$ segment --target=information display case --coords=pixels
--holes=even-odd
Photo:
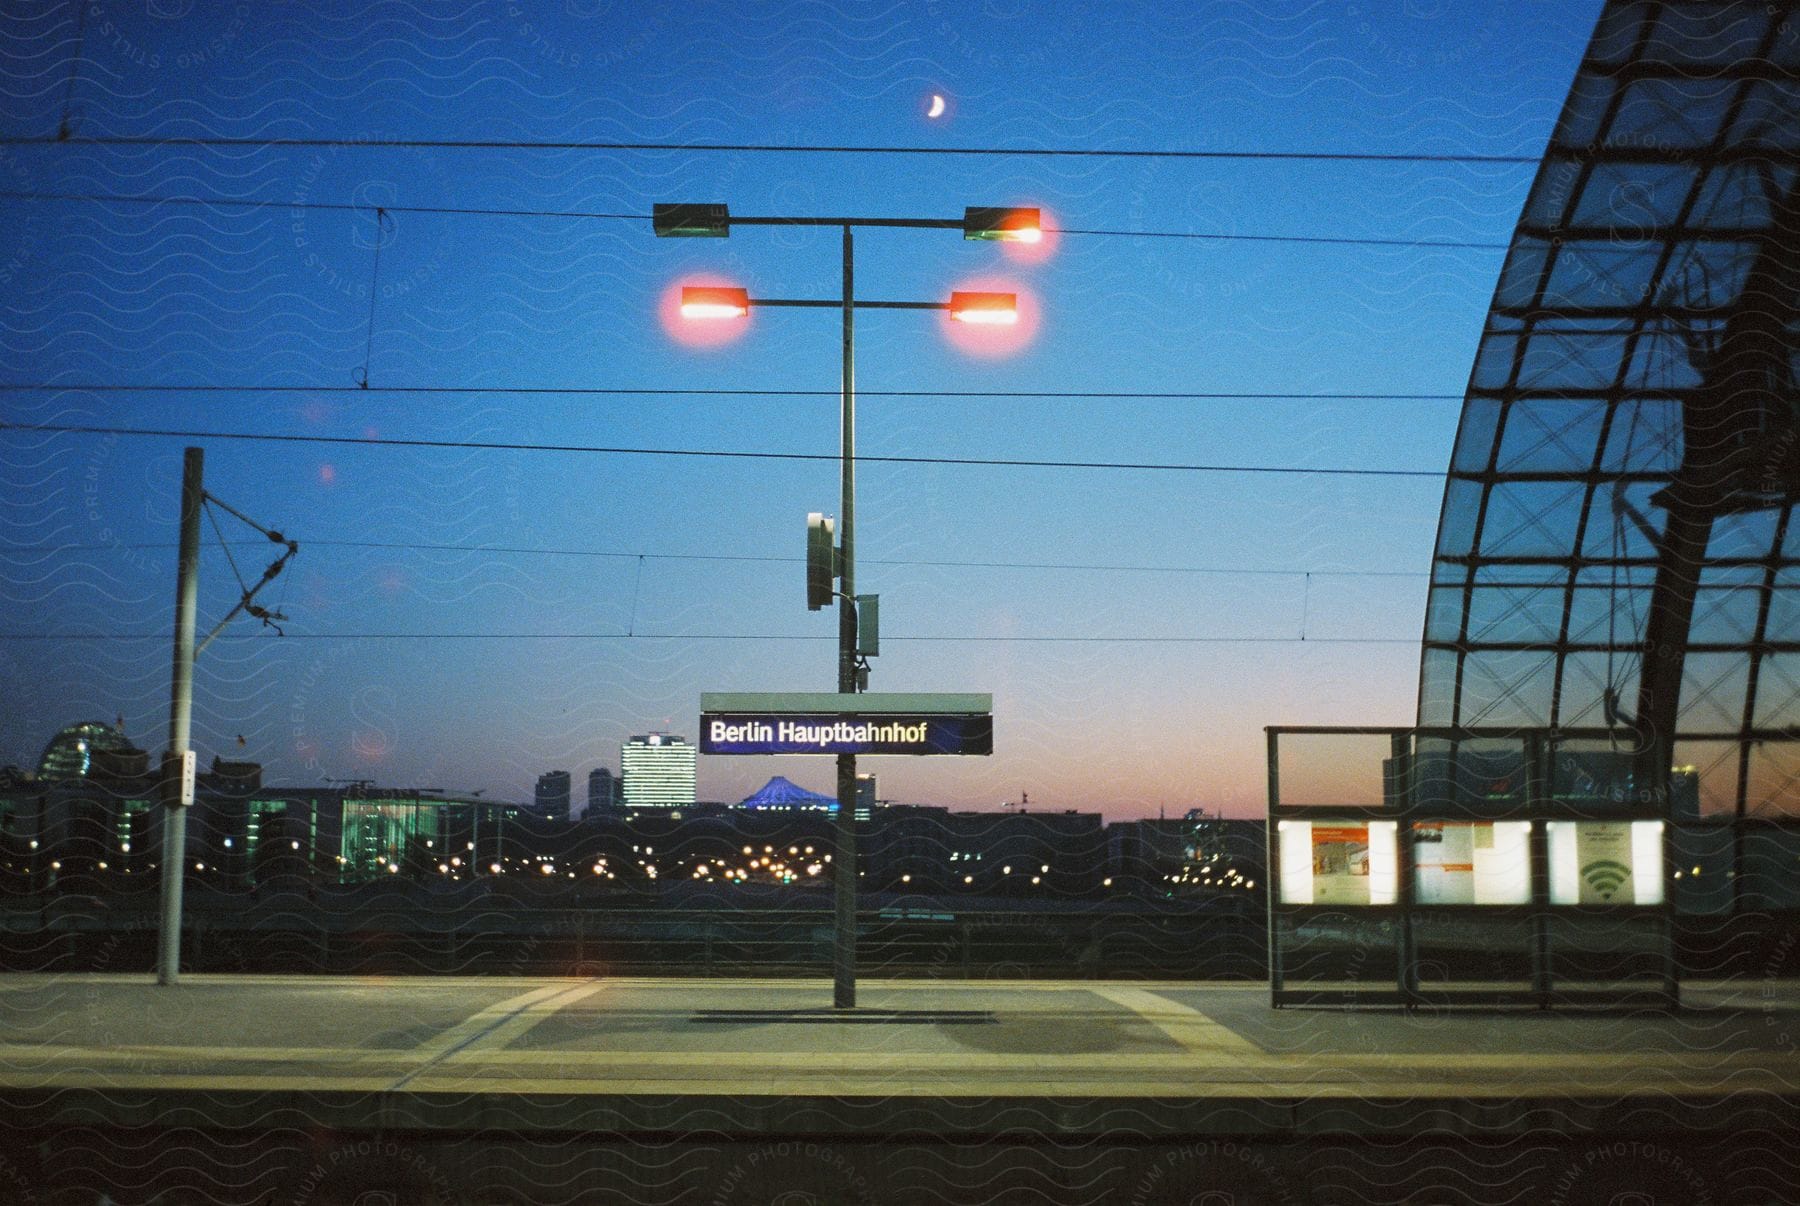
[[[1269,729],[1270,833],[1269,958],[1273,1004],[1537,1004],[1651,1002],[1671,1006],[1677,994],[1669,900],[1669,802],[1636,797],[1618,759],[1596,745],[1593,733],[1568,732],[1286,727]]]

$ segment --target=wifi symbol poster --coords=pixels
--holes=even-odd
[[[1630,903],[1634,902],[1632,839],[1630,823],[1591,822],[1576,826],[1576,859],[1579,870],[1579,904]]]

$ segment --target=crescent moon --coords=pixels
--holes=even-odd
[[[943,95],[934,93],[931,98],[930,107],[927,114],[928,118],[936,118],[941,116],[947,107]]]

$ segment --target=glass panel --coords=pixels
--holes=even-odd
[[[1456,640],[1460,638],[1463,612],[1464,589],[1456,586],[1444,587],[1440,586],[1432,589],[1429,594],[1426,628],[1427,639]]]
[[[1472,591],[1469,612],[1469,639],[1475,643],[1531,641],[1549,643],[1557,639],[1561,624],[1562,593],[1552,589],[1508,588],[1485,587]]]
[[[1615,408],[1601,468],[1612,472],[1629,471],[1673,472],[1679,465],[1682,452],[1682,405],[1679,401],[1634,399],[1623,401]]]
[[[1746,814],[1756,816],[1793,816],[1800,812],[1800,741],[1789,740],[1784,742],[1761,742],[1752,747],[1749,773],[1747,777]],[[1800,889],[1800,850],[1789,856],[1785,869],[1786,878]],[[1800,832],[1789,831],[1789,841],[1800,845]]]
[[[1518,337],[1510,334],[1496,334],[1491,332],[1483,336],[1472,376],[1472,384],[1481,388],[1498,389],[1508,384],[1511,379]]]
[[[1460,723],[1471,726],[1518,726],[1541,727],[1547,726],[1555,660],[1551,654],[1535,651],[1474,651],[1465,656]]]
[[[1530,336],[1519,372],[1519,385],[1531,388],[1595,391],[1610,388],[1618,377],[1625,346],[1625,335],[1615,332],[1540,331]]]
[[[1768,630],[1771,635],[1783,639],[1800,639],[1800,571],[1785,568],[1776,575],[1770,603]]]
[[[1754,84],[1733,130],[1733,139],[1747,146],[1788,149],[1800,146],[1800,90],[1793,81],[1765,80]]]
[[[1621,104],[1602,142],[1606,147],[1653,147],[1672,150],[1704,147],[1713,141],[1736,87],[1731,81],[1709,78],[1653,78],[1636,80],[1627,86]]]
[[[1743,723],[1747,683],[1748,659],[1746,655],[1734,653],[1689,653],[1684,661],[1678,719],[1679,726],[1683,731],[1704,732],[1737,732]]]
[[[1568,741],[1558,747],[1551,758],[1549,785],[1552,799],[1566,806],[1588,808],[1623,808],[1640,802],[1635,795],[1634,744],[1631,734],[1622,731],[1618,741]]]
[[[1634,482],[1620,489],[1601,494],[1596,498],[1583,541],[1583,555],[1594,559],[1651,558],[1656,554],[1650,533],[1660,534],[1666,525],[1667,513],[1651,502],[1651,496],[1663,487],[1660,482]],[[1639,521],[1649,526],[1648,533]]]
[[[1766,655],[1760,662],[1756,705],[1753,712],[1753,725],[1767,729],[1787,728],[1800,723],[1800,654],[1785,653]],[[1787,639],[1793,639],[1796,630],[1789,629],[1783,631]]]
[[[1560,553],[1539,561],[1516,564],[1491,564],[1479,566],[1475,581],[1481,585],[1527,585],[1541,587],[1560,587],[1568,572],[1568,566],[1564,563],[1567,553]]]
[[[1498,482],[1491,488],[1480,544],[1483,556],[1567,556],[1575,545],[1575,531],[1585,487],[1582,483],[1556,482]]]
[[[1616,86],[1610,77],[1594,74],[1579,75],[1572,87],[1555,136],[1555,143],[1561,147],[1585,149],[1594,144]]]
[[[1747,161],[1714,165],[1704,182],[1690,222],[1716,227],[1759,228],[1771,223],[1771,198],[1783,194],[1787,172],[1779,172],[1766,162]]]
[[[1697,592],[1689,639],[1693,644],[1748,644],[1753,638],[1762,595],[1760,589],[1737,587],[1721,589],[1702,589]]]
[[[1499,281],[1495,301],[1497,307],[1518,309],[1536,306],[1543,279],[1543,271],[1549,249],[1548,244],[1540,240],[1521,237],[1509,253]]]
[[[1716,565],[1703,563],[1699,577],[1703,587],[1728,587],[1740,589],[1761,588],[1765,571],[1760,566],[1734,565]]]
[[[1678,740],[1675,746],[1671,766],[1672,812],[1678,816],[1724,815],[1735,812],[1741,748],[1737,742],[1699,742]]]
[[[1575,590],[1570,613],[1569,640],[1577,644],[1606,644],[1614,646],[1631,646],[1641,640],[1641,632],[1648,612],[1650,593],[1649,589],[1628,587],[1622,583],[1616,590],[1609,587],[1583,587]]]
[[[1722,515],[1716,519],[1708,542],[1707,555],[1708,559],[1741,558],[1761,559],[1768,556],[1774,546],[1777,515],[1772,509]],[[1760,582],[1761,574],[1755,569],[1741,572],[1745,582]]]
[[[1567,242],[1559,249],[1544,298],[1544,305],[1551,307],[1586,308],[1593,307],[1634,307],[1642,305],[1657,258],[1638,245],[1583,240]]]
[[[1564,660],[1559,712],[1553,723],[1568,727],[1610,727],[1606,702],[1606,691],[1612,689],[1619,711],[1628,714],[1637,710],[1639,656],[1634,653],[1583,652],[1566,654]]]
[[[1452,464],[1453,469],[1465,472],[1480,472],[1486,470],[1493,452],[1500,405],[1497,400],[1485,398],[1468,398],[1465,403]]]
[[[1588,58],[1597,63],[1618,64],[1627,61],[1635,52],[1644,18],[1651,6],[1641,1],[1607,5],[1601,15],[1588,50]]]
[[[1756,244],[1741,241],[1687,240],[1675,248],[1665,280],[1671,284],[1659,300],[1692,307],[1723,307],[1736,301],[1758,250]]]
[[[1671,874],[1676,911],[1686,914],[1722,914],[1731,912],[1735,896],[1732,869],[1732,836],[1730,827],[1716,824],[1702,826],[1689,823],[1675,826],[1673,836],[1675,866]]]
[[[1483,490],[1482,483],[1453,477],[1448,483],[1437,551],[1438,556],[1465,556],[1472,550],[1473,537]]]
[[[1775,910],[1800,910],[1800,876],[1794,873],[1800,865],[1800,832],[1792,829],[1758,829],[1747,829],[1743,841],[1744,875],[1743,904],[1746,909]],[[1792,951],[1784,962],[1787,968],[1795,967]]]
[[[1690,339],[1707,331],[1705,324],[1695,323],[1680,327],[1667,320],[1659,319],[1656,325],[1646,328],[1635,343],[1631,367],[1625,378],[1627,387],[1672,390],[1692,388],[1700,383],[1700,374],[1692,363]]]
[[[1497,468],[1503,472],[1587,470],[1592,464],[1605,408],[1594,401],[1518,400],[1507,409]]]
[[[1643,54],[1643,61],[1676,65],[1726,64],[1755,55],[1767,30],[1768,20],[1767,11],[1763,6],[1709,5],[1668,5],[1662,11]]]
[[[1572,158],[1547,155],[1534,182],[1520,220],[1522,225],[1540,228],[1562,226],[1580,179],[1581,162]],[[1515,243],[1502,276],[1504,293],[1507,275],[1520,253],[1524,240]],[[1531,239],[1530,244],[1541,263],[1541,253],[1545,245],[1540,241]],[[1508,304],[1525,304],[1523,299]]]
[[[1680,164],[1632,164],[1604,163],[1596,166],[1575,210],[1574,225],[1608,227],[1627,237],[1647,240],[1653,231],[1674,224],[1692,189],[1696,172],[1692,167]],[[1638,243],[1634,249],[1640,256],[1654,256],[1656,248]]]
[[[1424,651],[1421,675],[1419,713],[1420,723],[1428,725],[1449,725],[1457,723],[1459,719],[1456,713],[1456,672],[1459,655],[1453,651],[1433,648]]]
[[[1369,807],[1392,803],[1389,780],[1392,739],[1388,735],[1283,733],[1278,735],[1279,804],[1290,807]]]
[[[1420,737],[1414,745],[1414,803],[1417,808],[1455,813],[1496,810],[1527,802],[1526,763],[1523,743],[1516,740],[1483,738],[1452,741],[1441,737]]]

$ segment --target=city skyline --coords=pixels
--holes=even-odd
[[[1129,819],[1197,807],[1256,816],[1264,805],[1262,725],[1413,722],[1430,557],[1456,418],[1503,251],[1598,10],[1595,5],[1375,14],[1121,11],[1123,35],[1095,49],[1078,5],[1023,12],[792,15],[804,37],[738,27],[723,8],[641,20],[566,10],[536,27],[474,13],[418,34],[400,8],[372,10],[374,35],[291,13],[247,13],[200,39],[193,23],[125,19],[72,70],[72,29],[47,19],[27,45],[68,88],[5,97],[8,134],[38,139],[68,124],[68,144],[6,145],[2,266],[18,301],[3,340],[6,422],[97,430],[0,432],[10,509],[0,570],[9,616],[0,653],[15,699],[0,723],[0,761],[26,764],[63,724],[118,715],[148,750],[164,745],[179,449],[205,446],[209,492],[302,547],[260,599],[285,615],[282,639],[242,618],[199,659],[194,730],[199,752],[255,759],[283,782],[357,777],[515,795],[546,767],[595,765],[634,732],[693,729],[700,692],[827,689],[836,624],[802,607],[804,515],[836,511],[836,324],[806,311],[758,313],[732,339],[698,346],[665,314],[684,280],[742,284],[759,296],[826,297],[837,288],[835,233],[741,228],[724,240],[656,241],[647,217],[657,201],[723,201],[736,213],[959,217],[965,205],[1040,204],[1050,235],[1026,254],[939,231],[869,231],[857,246],[860,296],[920,301],[978,288],[1018,290],[1030,337],[998,357],[914,313],[859,315],[859,588],[884,597],[872,690],[993,692],[996,752],[990,758],[872,759],[890,797],[986,809],[1020,797]],[[797,758],[700,758],[700,796],[741,799],[774,774],[824,788],[830,771]],[[326,138],[321,146],[103,146],[81,139],[141,131],[158,104],[196,138]],[[201,570],[203,631],[237,601],[233,570],[210,527]],[[248,579],[264,568],[266,541],[226,516],[220,525]],[[608,144],[612,149],[441,149],[431,139]],[[1397,155],[1396,161],[1257,159],[1262,152]],[[694,148],[906,147],[922,155]]]

